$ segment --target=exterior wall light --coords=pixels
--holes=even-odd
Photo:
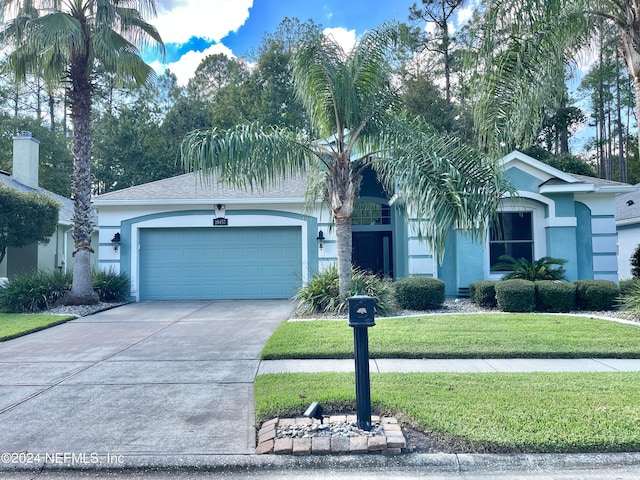
[[[121,243],[121,239],[120,234],[118,231],[117,233],[115,233],[113,239],[112,237],[111,243],[113,247],[114,251],[118,252]]]
[[[318,243],[319,249],[322,250],[323,248],[323,243],[325,239],[324,235],[322,230],[320,230],[317,238],[316,239]]]

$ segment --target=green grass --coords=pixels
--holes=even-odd
[[[542,314],[467,314],[463,315],[436,315],[414,318],[376,319],[376,326],[369,329],[370,357],[375,358],[564,358],[599,357],[640,358],[640,326],[621,324],[605,320],[582,317]],[[283,322],[269,340],[262,353],[262,359],[341,358],[353,358],[353,333],[346,321],[319,321]]]
[[[497,452],[609,452],[639,451],[640,444],[640,372],[626,373],[430,374],[371,374],[371,398],[374,413],[395,415],[403,422],[423,431],[442,441],[457,445],[460,451]],[[355,410],[354,374],[276,374],[257,377],[255,384],[256,411],[259,422],[277,416],[301,415],[311,401],[319,401],[328,413]]]
[[[47,315],[43,314],[4,314],[0,313],[0,342],[5,341],[54,326],[65,322],[74,318],[73,316]]]

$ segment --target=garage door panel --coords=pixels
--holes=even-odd
[[[140,233],[140,296],[142,300],[185,299],[290,298],[301,285],[301,231],[299,227],[258,227],[252,228],[229,228],[143,229]]]

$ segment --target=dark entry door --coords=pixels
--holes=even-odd
[[[388,231],[373,231],[371,232],[353,232],[352,237],[352,261],[353,265],[373,273],[382,278],[394,278],[393,265],[392,232]]]

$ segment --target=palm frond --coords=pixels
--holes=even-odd
[[[276,127],[267,127],[254,123],[246,125],[239,125],[229,131],[221,131],[217,129],[195,131],[188,134],[181,145],[181,156],[183,167],[188,171],[201,171],[205,178],[215,170],[221,180],[243,186],[260,187],[275,183],[283,178],[305,171],[311,162],[318,162],[323,150],[296,132]]]
[[[494,216],[502,196],[507,192],[515,196],[515,191],[510,185],[497,164],[458,140],[437,133],[419,120],[399,119],[387,135],[388,157],[376,161],[372,164],[389,191],[396,191],[401,195],[407,215],[416,221],[419,236],[423,237],[442,259],[447,233],[453,228],[467,229],[473,238],[482,239],[486,228],[486,220]]]
[[[573,0],[524,0],[520,2],[502,2],[498,0],[490,0],[485,10],[484,24],[474,65],[468,65],[475,70],[473,87],[476,104],[474,112],[480,144],[488,149],[492,156],[501,156],[505,151],[528,146],[536,136],[543,118],[541,109],[555,99],[558,86],[564,84],[565,67],[571,67],[579,50],[585,46],[594,27],[593,21],[585,12],[585,2]]]

